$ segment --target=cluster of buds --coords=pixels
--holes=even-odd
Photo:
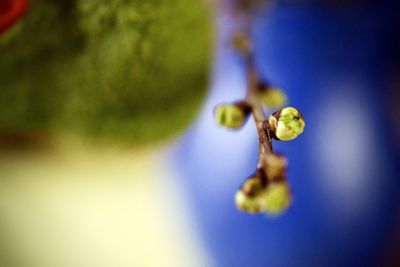
[[[236,204],[239,209],[251,213],[257,213],[264,212],[270,214],[279,214],[288,208],[291,202],[291,194],[290,189],[286,180],[286,175],[287,161],[285,157],[276,153],[272,153],[265,158],[266,165],[261,168],[257,169],[256,173],[247,179],[236,193],[235,198]]]
[[[236,206],[241,210],[250,213],[266,213],[272,215],[282,214],[290,205],[292,200],[291,191],[287,179],[287,161],[286,157],[280,154],[273,152],[272,143],[272,139],[279,141],[286,141],[293,140],[303,132],[305,124],[302,114],[296,108],[290,107],[282,108],[272,114],[267,118],[264,111],[266,109],[278,109],[287,103],[287,96],[279,89],[261,80],[255,70],[252,58],[251,46],[250,42],[242,33],[233,37],[233,45],[239,54],[246,57],[248,78],[248,87],[246,97],[244,100],[228,104],[226,103],[218,105],[214,110],[216,122],[221,126],[230,129],[238,129],[244,126],[248,118],[252,115],[255,121],[259,138],[259,158],[257,167],[255,173],[246,179],[235,195]]]

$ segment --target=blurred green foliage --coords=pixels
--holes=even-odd
[[[200,105],[206,89],[211,47],[210,19],[202,1],[183,0],[160,1],[156,0],[32,0],[28,13],[14,28],[0,37],[0,133],[40,132],[61,133],[69,132],[91,137],[97,137],[133,143],[146,143],[172,136],[184,128],[193,118]]]

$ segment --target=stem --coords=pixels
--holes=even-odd
[[[257,72],[255,67],[253,54],[249,53],[245,58],[246,63],[247,81],[248,79],[247,91],[245,100],[251,108],[251,111],[257,128],[259,149],[259,157],[257,167],[259,169],[264,169],[266,160],[266,158],[269,154],[273,153],[272,142],[269,131],[265,126],[266,121],[266,117],[263,110],[263,106],[259,98],[258,93],[258,85],[260,84],[261,80]]]

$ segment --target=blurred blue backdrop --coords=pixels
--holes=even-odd
[[[255,16],[252,30],[257,66],[262,75],[285,90],[290,100],[289,105],[299,108],[306,119],[306,131],[296,140],[286,143],[274,143],[274,149],[285,154],[289,160],[288,178],[294,195],[293,206],[283,215],[276,218],[249,215],[238,211],[234,204],[234,193],[246,177],[254,171],[257,159],[257,136],[252,120],[240,132],[229,132],[216,126],[211,112],[215,104],[239,99],[244,96],[246,81],[241,59],[226,45],[233,24],[230,15],[221,14],[217,21],[220,35],[214,68],[212,88],[202,113],[195,125],[177,146],[175,152],[176,166],[181,172],[181,182],[185,185],[203,242],[218,266],[273,266],[394,266],[387,258],[388,251],[393,250],[394,234],[399,212],[398,138],[394,127],[398,121],[391,115],[390,102],[397,90],[391,82],[396,65],[397,44],[395,9],[390,9],[388,4],[371,5],[366,3],[348,8],[298,4],[280,4]]]

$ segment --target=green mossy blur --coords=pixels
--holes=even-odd
[[[211,39],[209,18],[201,0],[182,0],[165,1],[145,0],[32,0],[28,13],[14,28],[0,37],[0,133],[24,132],[77,133],[84,136],[96,137],[139,144],[160,140],[175,135],[190,123],[201,104],[206,89]]]

